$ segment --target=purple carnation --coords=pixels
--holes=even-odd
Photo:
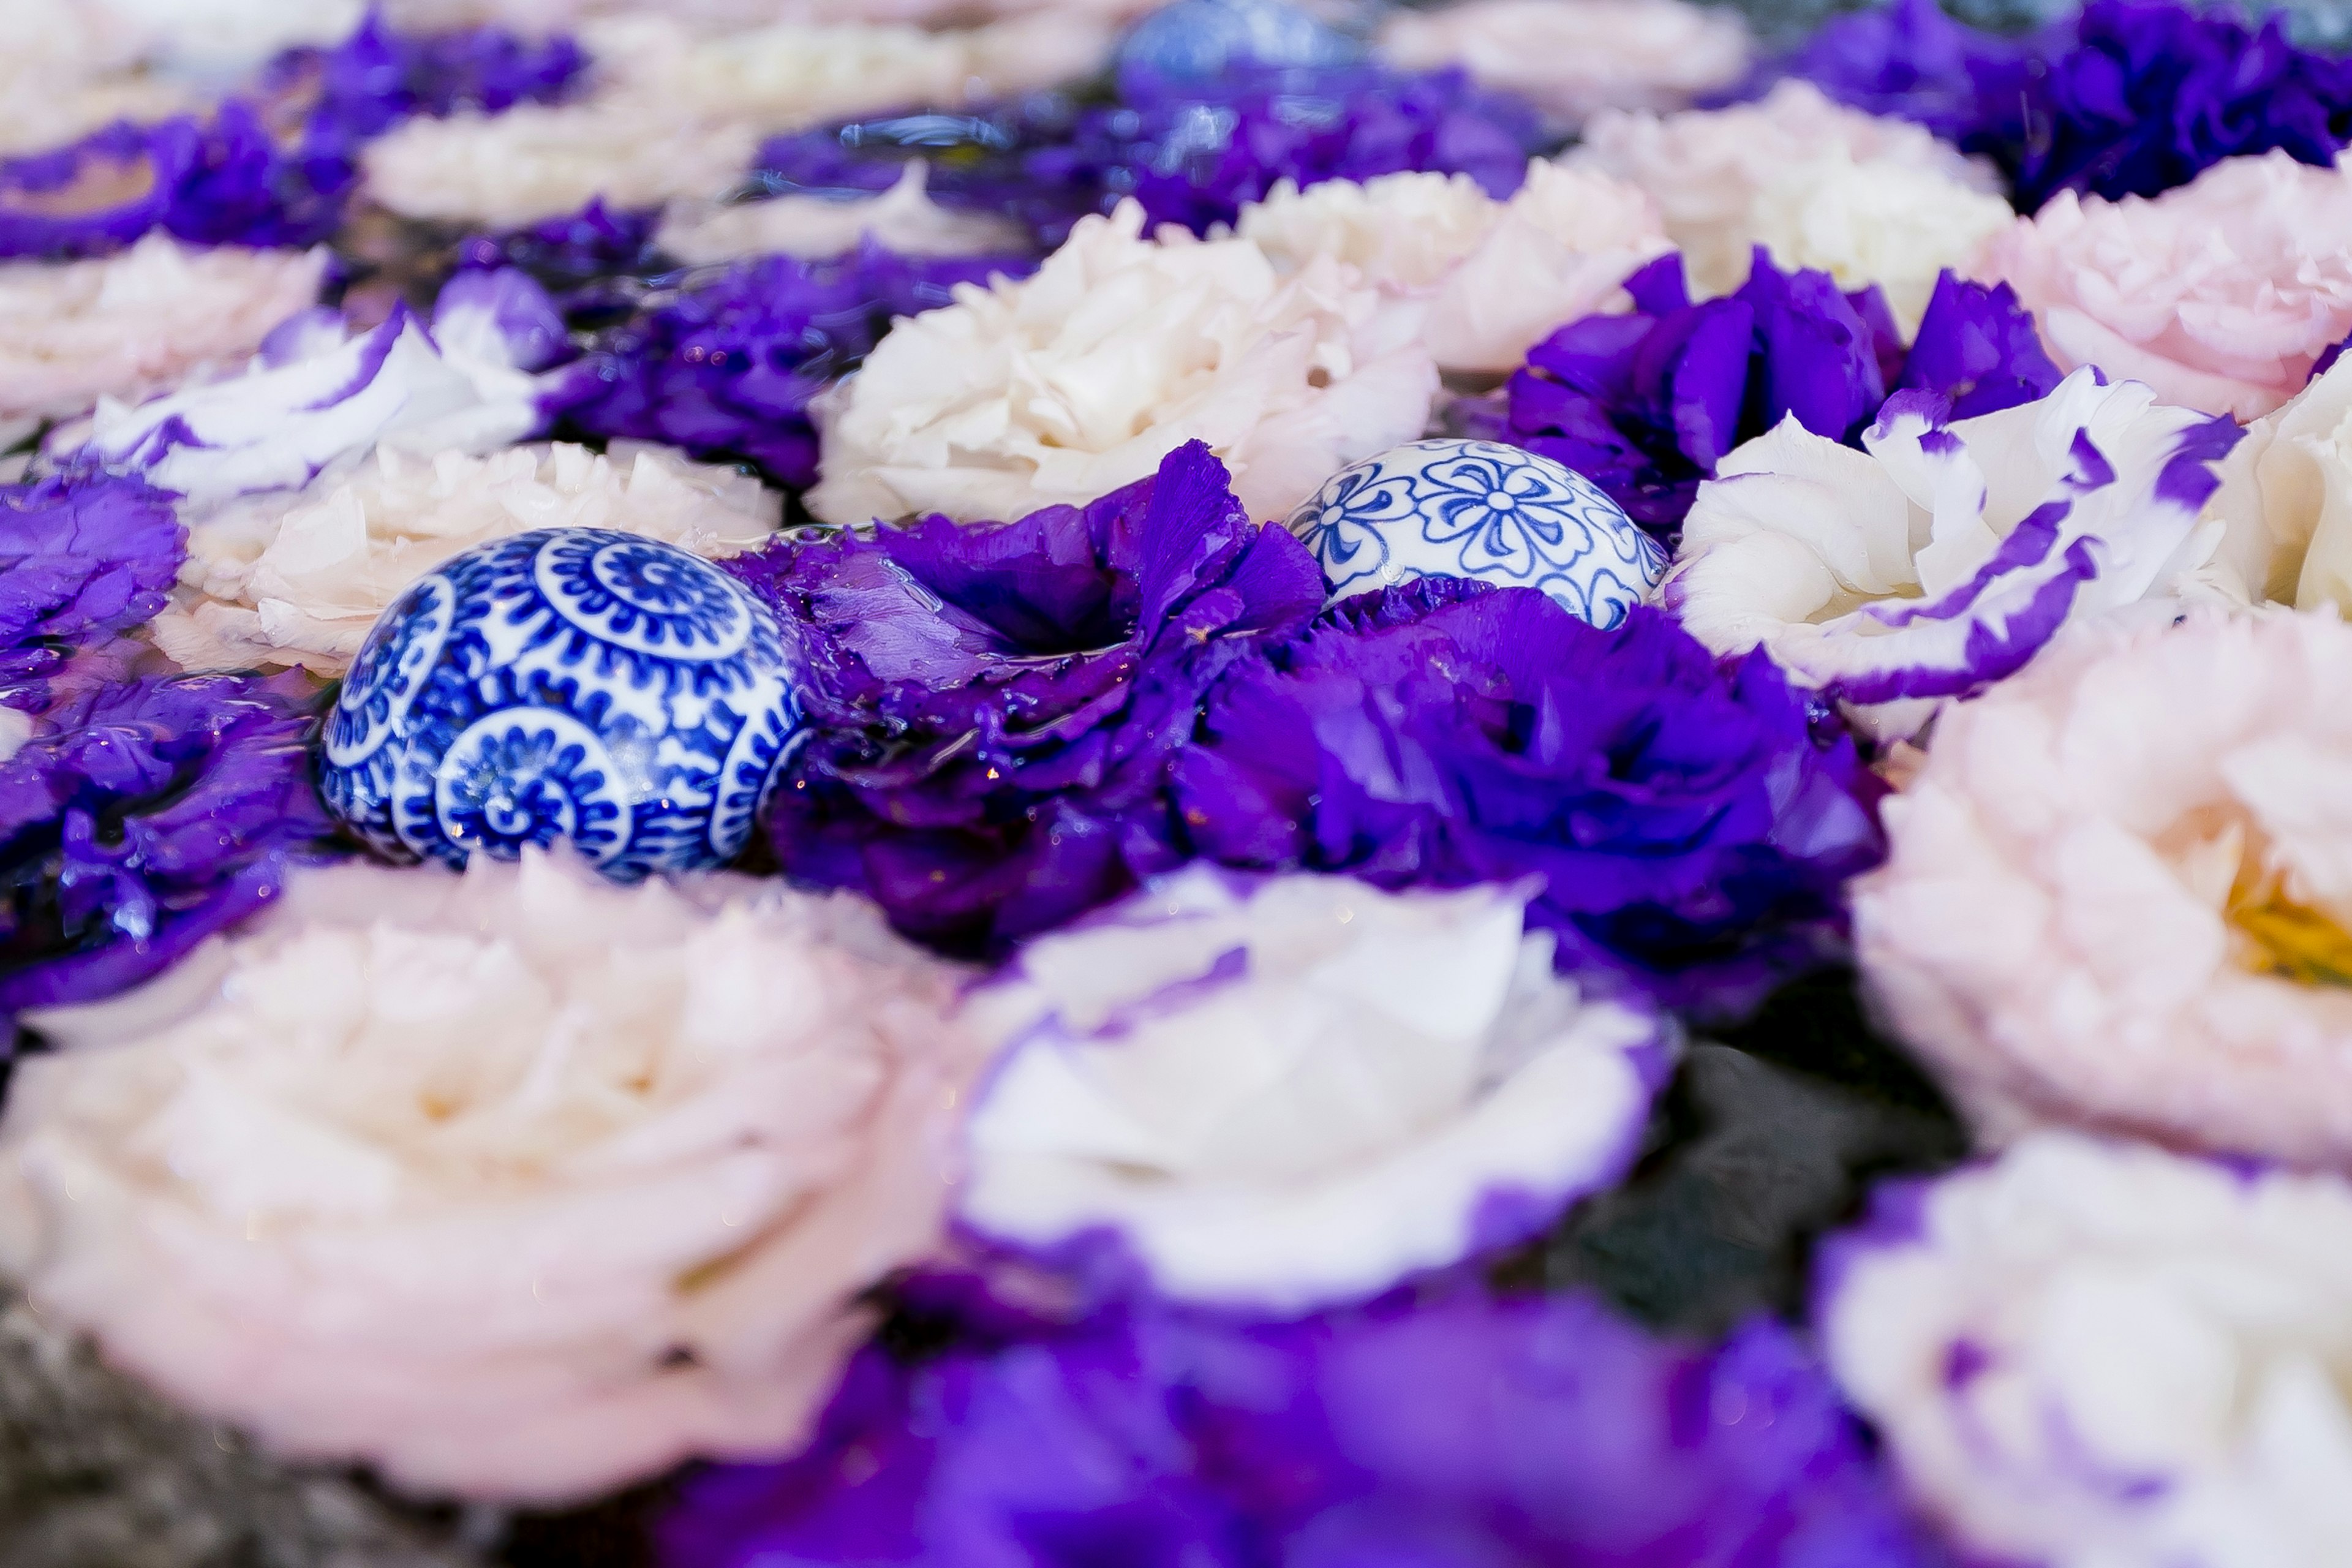
[[[373,15],[351,37],[331,48],[290,50],[266,68],[251,97],[230,97],[210,116],[179,115],[145,126],[122,121],[57,151],[0,162],[0,256],[73,257],[105,254],[158,228],[190,243],[270,247],[314,245],[335,231],[359,177],[358,157],[363,143],[408,118],[554,100],[567,92],[585,69],[586,55],[568,37],[532,42],[490,28],[439,36],[403,36]],[[134,190],[119,202],[80,200],[81,192]]]
[[[0,704],[36,712],[47,704],[47,679],[62,668],[72,652],[125,632],[152,618],[164,605],[186,551],[171,496],[134,479],[97,475],[44,479],[31,483],[0,487]]]
[[[1035,265],[1029,258],[902,257],[868,243],[845,258],[823,260],[772,255],[688,275],[677,285],[647,290],[628,317],[596,334],[585,354],[551,384],[545,405],[567,431],[600,437],[640,437],[682,447],[698,458],[752,461],[786,487],[805,488],[816,479],[817,437],[807,408],[815,395],[860,363],[894,318],[948,304],[956,282],[984,282],[992,274],[1024,275]]]
[[[902,929],[942,946],[975,951],[1054,927],[1185,859],[1165,788],[1172,758],[1192,738],[1202,693],[1267,632],[1301,624],[1325,597],[1320,570],[1287,531],[1254,526],[1207,447],[1193,442],[1170,455],[1156,475],[1085,507],[1051,507],[1013,523],[970,525],[938,518],[819,544],[780,544],[726,564],[803,630],[812,665],[811,717],[817,728],[767,821],[779,858],[797,877],[869,892]]]
[[[1842,884],[1884,857],[1875,781],[1843,729],[1807,702],[1761,651],[1725,667],[1667,616],[1639,607],[1614,631],[1595,629],[1538,591],[1430,579],[1340,602],[1306,634],[1232,674],[1209,698],[1200,742],[1176,762],[1174,793],[1196,853],[1234,866],[1345,871],[1390,889],[1540,878],[1528,923],[1556,932],[1562,969],[1614,971],[1671,1005],[1713,1018],[1752,1008],[1776,984],[1835,955],[1843,944]]]
[[[808,1452],[785,1464],[720,1468],[692,1478],[657,1532],[664,1568],[754,1568],[757,1564],[854,1563],[871,1568],[1123,1563],[1219,1568],[1279,1563],[1293,1568],[1680,1568],[1690,1563],[1771,1564],[1783,1568],[1922,1568],[1945,1559],[1917,1533],[1822,1370],[1788,1331],[1759,1321],[1712,1352],[1650,1337],[1580,1295],[1497,1300],[1460,1293],[1276,1324],[1233,1323],[1141,1306],[1070,1329],[1034,1328],[908,1368],[870,1349],[851,1365]]]
[[[462,272],[519,269],[552,292],[569,315],[576,317],[603,310],[628,311],[644,290],[632,288],[678,269],[675,262],[658,250],[655,242],[661,217],[658,210],[610,209],[599,198],[582,210],[520,229],[468,237],[457,246],[457,264]]]
[[[306,679],[290,674],[266,680],[225,675],[142,679],[89,687],[50,711],[40,733],[0,766],[0,1018],[36,1006],[100,1000],[153,976],[214,933],[253,913],[276,895],[289,863],[329,858],[334,828],[313,788],[308,746],[316,727],[315,700]]]
[[[2352,133],[2352,61],[2296,47],[2275,14],[2256,29],[2224,13],[2148,0],[2091,0],[2079,14],[2028,40],[2015,42],[1976,31],[1945,16],[1931,0],[1897,0],[1894,5],[1834,20],[1781,67],[1853,107],[1915,119],[1966,150],[1991,157],[2010,178],[2015,205],[2030,214],[2063,189],[2103,196],[2153,195],[2186,184],[2221,159],[2282,149],[2304,163],[2327,167]]]
[[[1642,525],[1671,542],[1699,487],[1731,450],[1791,416],[1814,433],[1853,443],[1893,390],[1921,388],[1945,394],[1961,417],[2011,406],[2047,395],[2061,378],[2011,290],[1941,277],[1907,360],[1883,299],[1874,287],[1843,294],[1825,272],[1782,273],[1759,247],[1747,283],[1731,296],[1693,303],[1677,254],[1658,258],[1627,281],[1631,312],[1589,316],[1562,328],[1535,348],[1507,385],[1506,412],[1495,436],[1558,460],[1594,481]]]
[[[772,190],[874,191],[888,187],[906,157],[933,155],[929,194],[942,205],[1004,213],[1030,226],[1044,250],[1058,247],[1078,218],[1131,196],[1140,201],[1152,225],[1178,222],[1198,233],[1235,219],[1241,204],[1262,198],[1282,179],[1305,186],[1332,179],[1362,180],[1407,170],[1468,174],[1497,198],[1516,192],[1543,133],[1536,111],[1514,98],[1479,88],[1460,70],[1407,76],[1375,65],[1276,70],[1247,68],[1205,83],[1137,68],[1122,72],[1116,102],[1076,108],[1061,96],[1045,95],[974,116],[918,116],[844,125],[779,138],[762,150],[756,177]]]

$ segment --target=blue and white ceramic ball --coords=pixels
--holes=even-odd
[[[325,731],[322,793],[340,816],[386,853],[461,863],[476,853],[512,858],[525,846],[566,841],[615,879],[722,866],[744,847],[772,783],[803,735],[798,669],[772,613],[710,563],[667,542],[604,529],[550,529],[513,536],[466,551],[410,587],[378,620],[351,668]]]
[[[1323,571],[1332,601],[1424,576],[1452,575],[1540,589],[1580,617],[1604,628],[1616,626],[1660,582],[1668,562],[1664,549],[1591,481],[1552,459],[1500,443],[1445,437],[1402,445],[1343,470],[1291,516],[1288,526],[1311,549]]]

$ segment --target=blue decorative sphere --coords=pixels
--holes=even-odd
[[[1453,575],[1540,589],[1579,616],[1602,628],[1615,626],[1659,583],[1667,564],[1665,552],[1612,500],[1586,479],[1550,458],[1496,442],[1447,438],[1402,445],[1339,472],[1290,517],[1288,524],[1316,556],[1334,600],[1424,576]]]
[[[478,852],[512,858],[525,846],[566,841],[617,879],[722,866],[744,847],[770,785],[803,735],[797,666],[770,610],[711,563],[674,545],[631,533],[581,528],[530,531],[467,550],[413,585],[378,619],[352,667],[326,727],[321,789],[334,812],[375,846],[399,858],[432,857],[458,865]]]
[[[1119,66],[1181,81],[1210,81],[1236,69],[1254,68],[1292,69],[1351,64],[1362,57],[1360,45],[1284,0],[1175,0],[1141,21],[1120,45]]]

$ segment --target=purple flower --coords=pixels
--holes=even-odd
[[[47,701],[46,678],[60,670],[73,651],[128,631],[152,618],[163,607],[185,552],[185,539],[169,495],[135,479],[93,473],[0,488],[0,705],[37,712]]]
[[[1780,67],[1856,108],[1916,120],[1968,151],[1990,155],[2010,177],[2016,206],[2032,213],[2062,189],[2105,196],[2151,195],[2184,184],[2221,159],[2283,149],[2304,163],[2327,167],[2352,133],[2352,61],[2296,48],[2277,15],[2254,30],[2229,15],[2147,0],[2090,0],[2078,16],[2022,42],[1979,33],[1944,16],[1931,0],[1896,0],[1896,5],[1834,20]]]
[[[809,1451],[786,1464],[722,1468],[693,1478],[657,1532],[664,1568],[753,1568],[756,1564],[855,1563],[873,1568],[1141,1564],[1213,1568],[1278,1563],[1296,1568],[1677,1568],[1696,1563],[1811,1568],[1923,1568],[1944,1559],[1918,1535],[1822,1369],[1786,1330],[1759,1321],[1712,1352],[1652,1338],[1579,1295],[1496,1301],[1460,1292],[1285,1323],[1233,1323],[1141,1306],[1070,1329],[1031,1328],[908,1368],[869,1350],[850,1368]]]
[[[1174,756],[1191,741],[1203,692],[1266,634],[1300,624],[1322,604],[1322,575],[1287,531],[1253,526],[1208,448],[1194,442],[1170,455],[1157,475],[1085,507],[1052,507],[1013,523],[969,525],[940,518],[815,544],[782,543],[726,563],[802,630],[813,670],[810,712],[817,731],[778,795],[767,824],[779,858],[796,877],[869,892],[902,930],[944,947],[981,950],[1056,926],[1186,858],[1165,785]]]
[[[1600,484],[1638,522],[1671,542],[1698,488],[1732,449],[1791,416],[1817,434],[1853,443],[1874,418],[1891,388],[1942,392],[1967,416],[2044,396],[2061,379],[2011,290],[1941,277],[1908,359],[1875,287],[1845,295],[1824,272],[1781,273],[1759,247],[1748,282],[1733,295],[1693,304],[1678,255],[1663,256],[1627,280],[1633,311],[1588,317],[1562,328],[1529,352],[1527,365],[1512,376],[1499,437],[1553,458]]]
[[[580,211],[522,229],[467,237],[457,247],[458,266],[463,271],[520,269],[558,296],[568,315],[601,306],[626,310],[635,304],[625,285],[616,285],[614,279],[651,279],[676,269],[676,264],[655,247],[661,214],[656,210],[612,210],[598,198]]]
[[[1460,70],[1408,76],[1374,65],[1283,69],[1242,68],[1208,82],[1133,68],[1122,72],[1114,103],[1077,107],[1059,95],[1041,95],[972,116],[918,116],[846,124],[776,139],[762,151],[755,176],[773,191],[874,192],[887,188],[906,157],[930,154],[929,195],[942,205],[1004,213],[1031,226],[1044,250],[1058,247],[1077,219],[1134,196],[1154,224],[1175,222],[1199,232],[1236,218],[1240,204],[1262,198],[1283,178],[1302,185],[1409,171],[1465,172],[1497,198],[1515,193],[1543,132],[1535,110],[1514,98],[1478,88]]]
[[[1555,931],[1561,969],[1618,973],[1672,1005],[1708,1017],[1738,1016],[1780,982],[1835,954],[1843,943],[1842,883],[1884,856],[1874,806],[1879,787],[1841,727],[1814,710],[1760,652],[1725,667],[1665,616],[1639,607],[1614,631],[1597,630],[1537,591],[1432,579],[1343,601],[1301,636],[1233,673],[1209,696],[1200,743],[1177,760],[1173,791],[1195,852],[1232,866],[1342,870],[1390,889],[1540,878],[1528,923]]]
[[[817,393],[856,366],[897,317],[947,304],[955,282],[982,282],[992,274],[1023,275],[1034,265],[1026,258],[904,257],[869,244],[832,261],[769,256],[686,277],[679,284],[646,291],[631,315],[596,335],[585,354],[551,384],[545,405],[571,431],[596,437],[642,437],[682,447],[699,458],[751,460],[784,486],[805,489],[816,477],[817,440],[807,405]]]
[[[445,115],[465,107],[493,110],[562,97],[583,73],[587,57],[572,40],[559,37],[534,44],[492,28],[437,36],[403,36],[373,15],[352,37],[331,49],[297,49],[280,57],[265,70],[250,96],[228,98],[209,118],[180,114],[144,127],[122,121],[58,150],[0,163],[0,256],[83,257],[119,249],[156,227],[197,244],[299,247],[321,241],[336,229],[359,177],[358,156],[364,142],[415,114]]]
[[[265,680],[227,675],[148,679],[89,687],[50,711],[39,733],[0,766],[0,1017],[36,1006],[100,1000],[153,976],[212,934],[255,912],[277,894],[287,864],[330,858],[333,828],[312,786],[308,744],[315,728],[315,701],[306,679],[293,674]]]

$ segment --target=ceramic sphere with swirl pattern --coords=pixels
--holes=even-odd
[[[331,808],[373,845],[398,858],[434,858],[459,865],[477,852],[511,858],[525,846],[566,841],[615,879],[723,866],[744,847],[770,785],[803,734],[798,667],[772,612],[709,563],[675,545],[627,532],[561,527],[511,536],[464,552],[411,586],[377,621],[352,668],[326,728],[320,785]]]
[[[1667,565],[1666,552],[1600,489],[1557,461],[1514,447],[1483,440],[1442,438],[1402,445],[1339,472],[1287,521],[1320,563],[1333,601],[1424,576],[1452,575],[1540,589],[1577,616],[1602,628],[1614,626],[1657,585]]]

